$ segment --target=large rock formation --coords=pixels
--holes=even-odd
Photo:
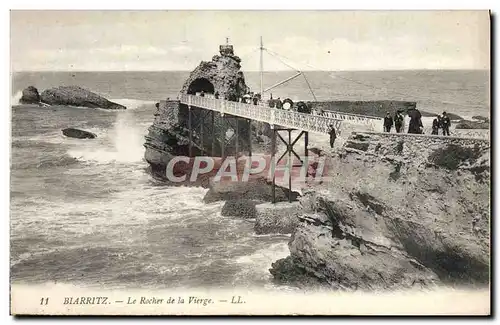
[[[189,77],[185,82],[180,93],[191,94],[195,94],[204,91],[205,94],[212,94],[219,93],[220,98],[225,98],[229,100],[237,100],[251,90],[246,86],[244,76],[242,71],[240,71],[241,65],[240,66],[241,59],[235,55],[231,46],[227,46],[221,45],[220,51],[220,55],[213,56],[212,61],[202,61],[198,67],[192,71]]]
[[[170,100],[158,103],[153,124],[149,129],[145,145],[145,158],[150,164],[155,175],[163,175],[166,166],[173,156],[182,155],[188,155],[189,135],[188,131],[189,111],[187,105],[182,104],[178,101]],[[193,155],[208,155],[212,156],[231,155],[247,151],[250,145],[248,139],[250,133],[255,144],[256,132],[250,132],[248,120],[227,115],[223,117],[218,114],[214,114],[214,127],[212,128],[211,112],[195,107],[191,107],[191,114],[193,133]],[[181,89],[181,94],[199,95],[203,92],[206,97],[215,97],[216,92],[221,99],[236,100],[249,92],[240,64],[240,58],[234,55],[232,46],[226,45],[220,47],[220,55],[213,56],[212,61],[202,61],[198,67],[191,73]],[[260,123],[252,122],[253,130]],[[239,136],[237,141],[235,135],[237,131]],[[259,130],[264,128],[259,126]]]
[[[489,282],[490,156],[490,141],[447,137],[394,134],[356,133],[349,138],[344,147],[332,160],[328,169],[330,173],[324,183],[305,193],[301,200],[304,212],[299,218],[299,223],[289,243],[290,256],[273,263],[271,271],[277,281],[303,285],[319,285],[348,290],[364,290],[400,288],[438,284],[468,284],[485,285]]]
[[[42,92],[41,97],[41,102],[51,105],[63,105],[83,107],[109,109],[113,110],[118,109],[126,109],[125,106],[112,102],[88,90],[78,86],[62,86],[54,88],[48,89]]]
[[[22,96],[19,101],[20,104],[40,104],[41,97],[37,89],[33,86],[29,86],[22,91]]]

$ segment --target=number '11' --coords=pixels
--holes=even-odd
[[[48,296],[47,298],[41,298],[40,305],[47,305],[49,300]]]

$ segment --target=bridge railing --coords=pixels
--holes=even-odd
[[[318,133],[328,133],[329,125],[333,125],[337,130],[343,122],[351,124],[364,125],[372,128],[375,121],[381,120],[377,118],[358,116],[350,114],[344,114],[336,112],[328,112],[322,115],[309,114],[292,111],[273,108],[259,105],[255,105],[225,100],[184,94],[179,97],[181,103],[219,112],[222,114],[228,114],[276,125]]]

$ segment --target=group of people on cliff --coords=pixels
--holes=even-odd
[[[384,132],[390,133],[393,126],[395,127],[396,133],[400,133],[404,132],[405,119],[403,115],[403,111],[399,110],[398,109],[393,118],[389,111],[384,118]],[[442,129],[443,135],[450,136],[450,131],[451,121],[449,117],[445,111],[442,115],[438,114],[433,121],[431,135],[439,135],[439,129]],[[423,129],[422,116],[419,110],[415,108],[416,109],[409,110],[407,113],[410,118],[410,120],[407,133],[412,134],[423,134]]]
[[[439,129],[442,129],[442,134],[445,135],[449,136],[450,135],[450,131],[449,130],[451,125],[451,121],[449,117],[446,112],[443,112],[442,116],[438,114],[433,121],[432,128],[432,133],[430,134],[437,135],[439,134]]]

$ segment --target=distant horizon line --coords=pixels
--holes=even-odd
[[[491,68],[485,69],[481,68],[475,69],[441,68],[432,69],[426,68],[420,68],[418,69],[386,69],[348,70],[300,70],[303,72],[386,72],[409,71],[491,71]],[[94,72],[159,72],[157,73],[166,72],[191,72],[195,69],[191,70],[25,70],[11,71],[11,73],[35,73],[52,72],[71,73]],[[270,72],[294,72],[294,70],[267,70],[263,73]],[[256,73],[260,73],[260,70],[240,70],[244,72]]]

